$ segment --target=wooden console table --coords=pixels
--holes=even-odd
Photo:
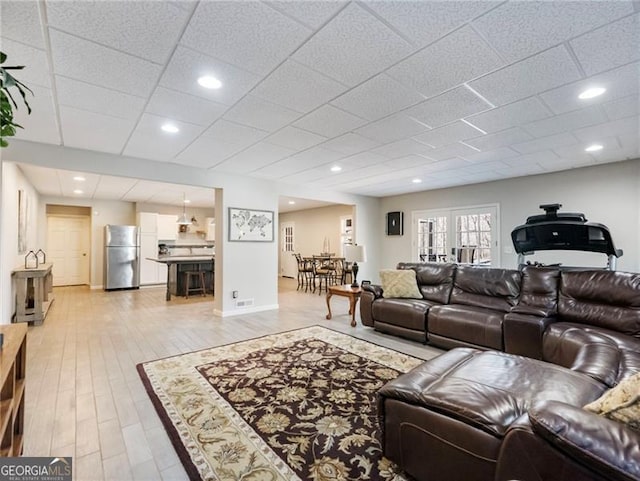
[[[349,298],[349,313],[352,317],[351,324],[352,328],[356,326],[355,315],[356,306],[357,302],[363,290],[360,287],[352,288],[350,284],[346,284],[344,285],[339,285],[329,286],[326,297],[326,301],[328,309],[328,313],[326,319],[331,319],[332,315],[330,305],[330,300],[333,294]]]
[[[16,293],[16,312],[13,322],[32,322],[36,325],[41,325],[45,318],[48,310],[53,301],[53,297],[49,297],[53,286],[52,269],[53,263],[41,264],[37,269],[16,268],[11,272],[15,283]]]
[[[22,455],[23,447],[25,405],[26,353],[27,326],[23,324],[17,325],[0,325],[0,331],[3,335],[3,344],[0,350],[0,457],[15,457]]]

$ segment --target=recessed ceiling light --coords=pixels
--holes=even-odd
[[[183,202],[183,203],[188,204],[192,202],[188,199],[184,199]]]
[[[169,123],[166,123],[161,126],[161,128],[162,130],[169,133],[175,133],[179,132],[179,128],[173,124]]]
[[[603,146],[600,144],[592,144],[585,148],[585,151],[588,152],[594,152],[599,151],[603,149]]]
[[[580,93],[578,97],[580,99],[589,99],[602,95],[605,91],[606,93],[606,88],[600,87],[593,87],[588,89],[587,89]]]
[[[197,81],[199,85],[205,88],[210,89],[218,89],[222,86],[222,82],[218,79],[212,76],[201,76],[203,77],[199,77]]]
[[[412,181],[412,183],[417,184],[422,182],[422,180],[418,178],[414,178]]]
[[[338,166],[334,166],[329,169],[333,172],[338,172],[342,170],[342,167]]]
[[[83,194],[83,191],[79,189],[76,189],[72,192],[75,194]]]
[[[288,201],[289,206],[290,205],[294,205],[295,203],[295,201]]]
[[[74,176],[73,179],[75,181],[84,181],[86,180],[85,177],[81,176]]]

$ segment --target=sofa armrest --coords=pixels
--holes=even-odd
[[[362,290],[365,292],[369,292],[373,294],[375,299],[382,297],[383,297],[383,290],[381,286],[380,285],[368,284],[370,285],[366,285],[362,286]]]
[[[503,322],[503,336],[505,352],[541,360],[543,357],[543,335],[548,326],[558,320],[553,316],[541,317],[511,312],[505,315]]]
[[[556,401],[544,401],[529,410],[529,417],[534,432],[562,452],[600,474],[606,479],[613,479],[640,480],[640,433],[629,428],[624,424],[607,419],[580,408]]]

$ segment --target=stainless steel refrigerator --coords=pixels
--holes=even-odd
[[[139,288],[139,267],[140,243],[139,228],[135,226],[113,225],[106,225],[104,235],[105,252],[104,253],[104,290],[125,289],[132,289]]]

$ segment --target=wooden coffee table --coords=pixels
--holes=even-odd
[[[330,305],[330,300],[333,295],[343,296],[349,298],[349,313],[352,317],[351,326],[356,327],[355,314],[355,310],[357,302],[363,290],[360,287],[352,288],[350,284],[346,284],[344,285],[339,285],[329,286],[326,298],[328,312],[326,319],[331,319],[332,315]]]

